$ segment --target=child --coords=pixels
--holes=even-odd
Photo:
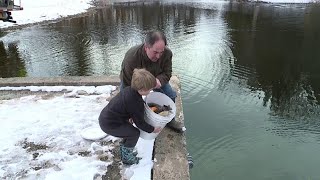
[[[120,146],[120,151],[122,162],[129,165],[135,164],[139,164],[139,159],[133,151],[134,148],[138,140],[140,135],[140,131],[132,125],[132,120],[138,128],[149,133],[159,133],[162,129],[159,127],[155,128],[144,121],[144,102],[141,95],[148,95],[152,89],[156,86],[156,78],[148,71],[144,69],[134,69],[131,83],[131,87],[129,86],[120,91],[115,97],[111,99],[109,103],[102,111],[99,117],[99,123],[101,128],[104,132],[113,136],[123,138],[123,140]]]

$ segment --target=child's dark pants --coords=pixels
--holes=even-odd
[[[135,147],[139,138],[140,134],[140,131],[131,124],[128,122],[116,128],[114,128],[102,127],[102,130],[108,134],[116,137],[123,138],[123,142],[122,142],[125,147]]]

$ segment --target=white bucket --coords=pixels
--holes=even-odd
[[[145,114],[144,118],[146,122],[154,127],[160,127],[164,128],[168,122],[169,122],[175,117],[176,111],[176,106],[174,102],[166,95],[162,93],[158,92],[152,92],[146,96],[145,101]],[[155,103],[161,106],[165,105],[169,105],[172,109],[169,114],[169,115],[165,117],[155,113],[149,108],[148,103]],[[150,133],[140,130],[140,137],[146,140],[151,140],[156,138],[160,132],[158,133]]]

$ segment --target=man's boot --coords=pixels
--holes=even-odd
[[[140,159],[142,158],[139,158],[133,155],[133,149],[135,148],[124,147],[126,146],[120,146],[121,158],[122,162],[127,165],[129,165],[138,164]]]
[[[166,126],[174,131],[178,133],[183,133],[185,128],[184,127],[182,123],[176,121],[175,118],[173,119],[168,123],[167,124]]]

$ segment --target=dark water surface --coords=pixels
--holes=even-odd
[[[320,5],[289,5],[216,2],[199,2],[179,3],[174,2],[134,3],[123,3],[99,9],[95,13],[84,17],[65,20],[49,25],[36,26],[11,32],[0,32],[0,77],[33,76],[31,77],[48,76],[98,75],[115,75],[119,73],[121,62],[125,52],[131,46],[141,42],[146,31],[156,28],[162,29],[168,37],[170,47],[174,54],[174,72],[180,75],[182,82],[182,91],[187,129],[188,149],[195,159],[195,166],[191,171],[192,179],[198,180],[217,179],[238,179],[249,180],[268,179],[285,180],[320,179],[320,122],[319,118],[320,80]]]

